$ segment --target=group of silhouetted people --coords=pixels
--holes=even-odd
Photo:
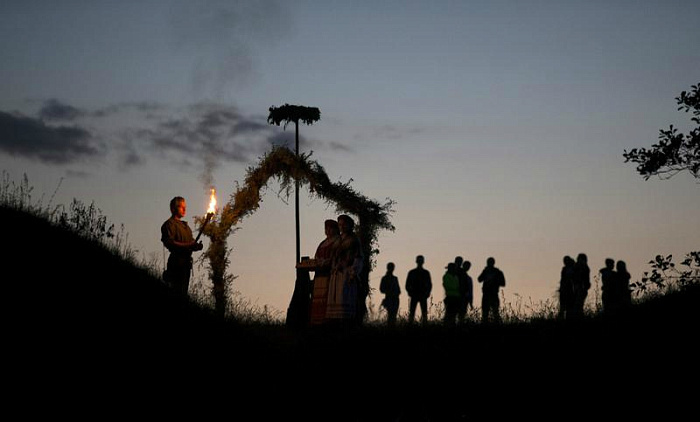
[[[614,314],[626,308],[631,305],[630,275],[626,267],[626,263],[620,260],[615,263],[614,259],[608,258],[605,261],[605,267],[600,270],[602,289],[602,298],[603,312],[607,314]]]
[[[445,291],[444,308],[444,321],[446,325],[454,326],[456,322],[463,323],[468,309],[473,309],[473,280],[468,272],[471,268],[471,262],[464,260],[461,256],[457,256],[453,262],[448,263],[445,274],[443,276],[443,287]],[[495,314],[498,315],[497,309]]]
[[[569,255],[563,258],[564,265],[561,271],[559,290],[559,316],[563,319],[576,319],[582,317],[584,313],[584,305],[591,285],[589,268],[586,254],[580,253],[575,261]],[[605,262],[605,267],[600,270],[602,289],[602,295],[603,311],[608,314],[616,312],[631,304],[631,294],[629,286],[630,275],[627,271],[625,261],[617,261],[617,272],[615,268],[615,260],[608,258]]]
[[[406,280],[405,287],[406,291],[410,298],[409,307],[409,321],[414,322],[416,309],[420,305],[422,316],[421,316],[423,323],[427,322],[427,316],[428,308],[427,301],[431,294],[432,290],[432,281],[430,272],[424,268],[425,259],[421,254],[415,258],[417,266],[409,271]],[[393,326],[396,322],[400,302],[399,297],[401,293],[398,279],[394,274],[395,264],[391,262],[387,264],[387,272],[382,278],[380,284],[380,290],[385,296],[380,305],[387,310],[387,323]]]
[[[591,286],[590,279],[590,269],[587,262],[587,255],[581,252],[575,261],[571,256],[566,255],[563,259],[564,266],[561,271],[559,290],[559,314],[560,318],[571,319],[582,317],[584,312],[584,304]]]
[[[444,308],[444,323],[449,326],[454,326],[457,322],[463,323],[468,309],[473,309],[473,279],[468,273],[472,265],[470,261],[465,261],[462,256],[457,256],[453,262],[448,263],[446,270],[442,278],[442,285],[445,291]],[[405,289],[410,298],[408,322],[413,323],[415,319],[416,309],[420,306],[422,323],[427,323],[428,313],[428,300],[432,291],[432,282],[430,272],[424,268],[425,257],[419,254],[416,258],[416,267],[410,270],[406,278]],[[505,286],[505,278],[502,271],[495,267],[495,258],[488,258],[486,266],[477,279],[482,285],[482,321],[486,322],[491,320],[500,321],[500,301],[498,296],[500,288]],[[399,297],[401,293],[398,278],[394,275],[395,265],[390,262],[387,266],[387,272],[381,279],[380,290],[385,296],[381,304],[387,310],[387,322],[390,326],[395,324],[399,307]]]

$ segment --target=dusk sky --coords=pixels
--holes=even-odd
[[[394,231],[380,233],[378,262],[369,282],[377,290],[387,262],[394,262],[402,289],[417,254],[423,254],[434,281],[433,301],[444,299],[441,280],[446,264],[459,254],[474,264],[470,273],[475,280],[490,255],[506,276],[505,298],[537,303],[555,297],[563,256],[587,253],[593,276],[608,257],[626,261],[634,282],[649,268],[647,262],[658,254],[681,256],[700,247],[700,187],[690,174],[682,173],[669,180],[643,179],[621,155],[625,149],[651,146],[671,123],[685,133],[691,125],[689,113],[679,112],[674,98],[700,81],[700,1],[603,1],[203,1],[3,0],[0,4],[0,167],[18,182],[26,172],[36,196],[50,197],[63,177],[54,202],[68,205],[73,198],[98,205],[111,221],[125,226],[131,244],[143,257],[167,258],[160,240],[160,226],[169,216],[168,204],[173,195],[187,198],[189,220],[206,212],[209,184],[216,185],[220,202],[226,201],[258,158],[274,144],[294,144],[293,124],[285,131],[266,122],[269,107],[290,103],[320,108],[321,121],[301,128],[302,148],[324,167],[333,181],[349,181],[361,193],[380,202],[395,200]],[[259,212],[243,220],[229,240],[234,289],[250,302],[285,312],[294,287],[294,206],[277,197],[278,183],[271,182]],[[323,235],[323,220],[336,217],[335,209],[303,191],[301,205],[302,255],[312,256]],[[401,297],[401,313],[408,309],[405,292]],[[382,300],[378,290],[373,296],[375,306]]]

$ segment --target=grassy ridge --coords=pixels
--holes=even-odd
[[[657,405],[673,399],[673,409],[683,409],[682,379],[697,375],[697,347],[700,293],[696,287],[635,306],[626,316],[611,320],[598,316],[574,324],[548,320],[492,326],[475,324],[449,329],[440,325],[387,327],[371,326],[353,330],[328,329],[293,331],[277,324],[239,324],[231,320],[221,320],[195,303],[174,294],[146,270],[137,268],[98,242],[87,240],[30,213],[0,207],[0,219],[6,224],[8,236],[2,243],[5,326],[3,343],[10,354],[4,359],[22,370],[13,380],[18,385],[50,382],[68,379],[79,380],[81,396],[111,408],[129,407],[136,402],[120,402],[117,386],[124,381],[135,398],[165,393],[170,400],[190,400],[202,392],[208,401],[221,396],[229,415],[257,415],[260,419],[298,416],[306,420],[399,420],[462,420],[474,413],[531,411],[555,398],[572,407],[582,402],[579,395],[635,398],[640,394],[652,394]],[[511,403],[505,407],[492,407],[493,400]],[[261,397],[267,404],[261,407],[257,403]]]

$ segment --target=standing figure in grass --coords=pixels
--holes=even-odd
[[[617,272],[617,282],[618,290],[620,298],[620,308],[625,309],[631,305],[631,297],[630,282],[631,276],[626,267],[626,262],[619,260],[616,265]]]
[[[464,280],[460,279],[460,291],[461,301],[458,316],[458,320],[461,324],[464,322],[466,315],[468,309],[473,309],[473,279],[468,273],[471,267],[471,261],[465,261],[462,263],[461,274]]]
[[[489,322],[489,314],[492,314],[495,321],[500,323],[500,301],[498,295],[500,288],[505,286],[506,282],[502,271],[495,267],[495,260],[492,256],[487,259],[487,265],[478,277],[478,282],[483,283],[482,290],[482,322]]]
[[[334,250],[331,267],[331,272],[328,289],[328,299],[326,315],[327,320],[350,325],[355,319],[357,308],[357,294],[363,262],[363,254],[360,241],[354,231],[354,220],[346,215],[342,215],[337,218],[340,234],[340,238]]]
[[[572,307],[572,316],[579,318],[583,316],[584,312],[584,307],[588,292],[591,286],[590,279],[590,269],[587,263],[587,255],[581,252],[577,257],[574,267],[574,297]]]
[[[406,291],[410,297],[409,312],[409,323],[414,323],[416,307],[419,303],[422,311],[421,320],[423,324],[427,323],[427,300],[430,296],[432,289],[432,284],[430,272],[423,267],[425,261],[423,255],[418,255],[416,258],[417,267],[409,271],[405,286]]]
[[[574,300],[574,272],[575,260],[571,257],[567,255],[563,259],[564,266],[562,267],[559,285],[559,318],[564,319],[570,318]]]
[[[162,224],[161,229],[161,241],[170,253],[167,263],[166,269],[163,275],[164,282],[177,291],[185,295],[187,294],[188,290],[192,265],[192,252],[203,250],[203,244],[195,242],[191,229],[186,222],[182,220],[186,213],[186,202],[184,198],[177,196],[170,201],[170,205],[171,217]]]
[[[608,257],[605,261],[605,267],[599,271],[601,277],[602,291],[602,298],[603,312],[610,314],[615,312],[619,307],[620,302],[617,273],[615,271],[615,261]]]
[[[457,266],[456,262],[452,262],[447,265],[447,270],[443,276],[442,282],[445,292],[445,296],[444,303],[445,307],[444,322],[446,326],[454,326],[462,304],[462,296],[460,290],[460,281],[457,272]]]
[[[331,269],[332,257],[340,237],[339,225],[335,220],[329,219],[324,221],[324,230],[326,237],[318,246],[314,257],[315,263],[315,272],[314,276],[310,316],[312,325],[318,325],[323,323],[325,319],[327,307],[329,281],[331,273]]]
[[[385,296],[381,304],[387,311],[387,324],[391,326],[395,325],[400,302],[399,297],[401,292],[398,279],[394,274],[395,264],[390,261],[387,265],[387,272],[382,278],[380,284],[380,292],[386,295]]]

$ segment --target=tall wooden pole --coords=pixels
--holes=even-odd
[[[300,226],[299,203],[299,181],[298,178],[295,182],[295,209],[296,231],[296,263],[300,263]],[[299,156],[299,121],[295,121],[296,133],[296,156]]]

